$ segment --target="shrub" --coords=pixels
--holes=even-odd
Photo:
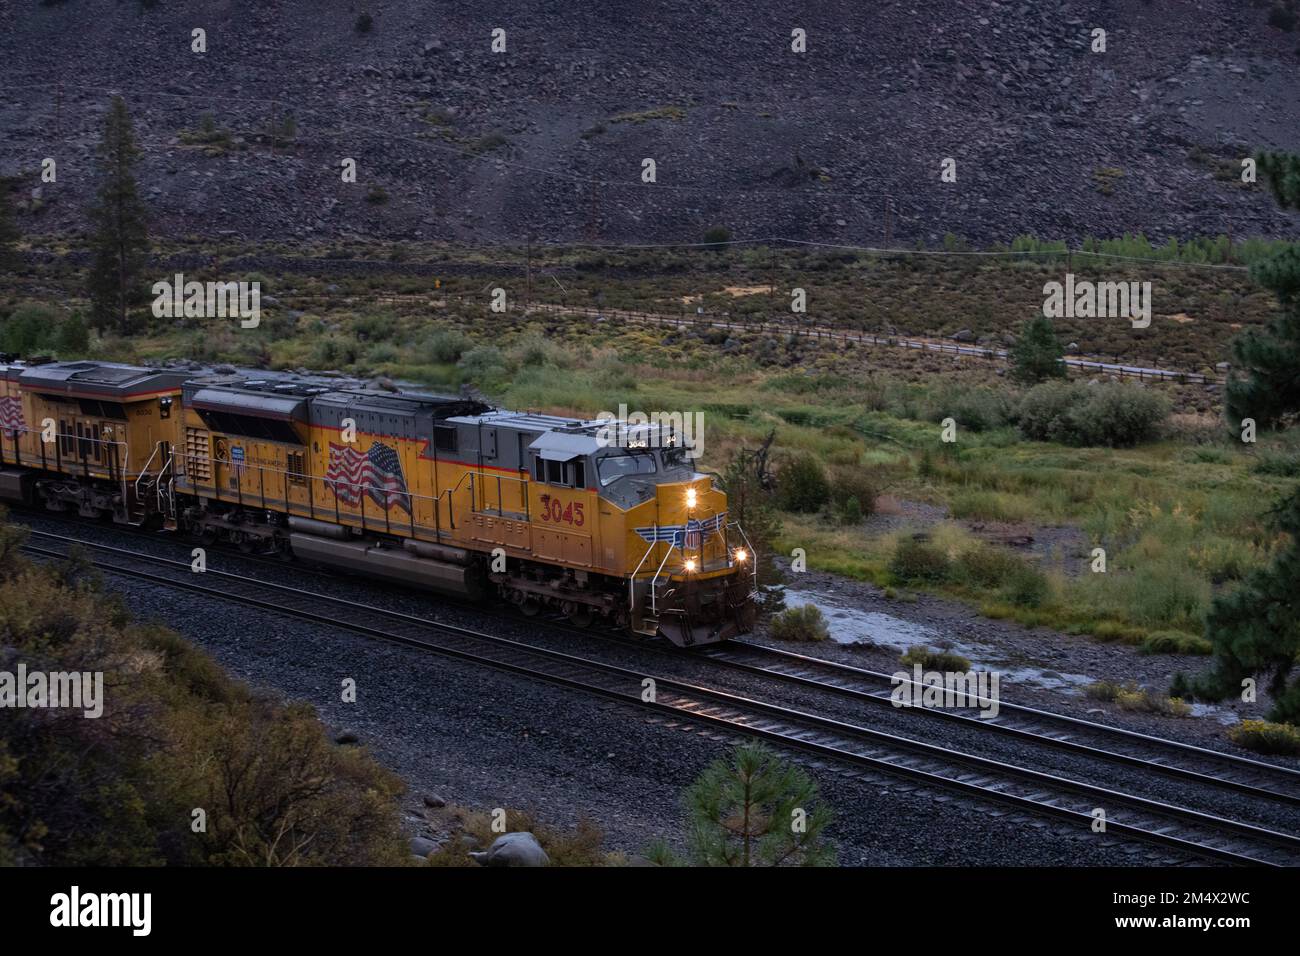
[[[1036,567],[1020,562],[1004,583],[1001,591],[1008,601],[1019,607],[1038,608],[1044,603],[1049,593],[1049,586],[1046,576]]]
[[[800,606],[789,608],[773,616],[770,623],[770,634],[775,640],[802,642],[817,642],[827,640],[830,635],[824,616],[818,607],[812,604],[805,604]]]
[[[715,248],[720,249],[731,240],[731,233],[727,228],[719,226],[714,226],[705,231],[703,235],[703,242]]]
[[[439,329],[430,334],[419,346],[420,350],[428,353],[428,357],[434,362],[450,364],[458,362],[466,352],[472,348],[473,342],[466,334],[456,329]]]
[[[1263,754],[1289,756],[1300,756],[1300,728],[1290,724],[1274,723],[1257,720],[1245,720],[1228,731],[1229,739],[1239,746]]]
[[[954,652],[938,650],[918,645],[910,648],[900,658],[900,662],[909,667],[920,664],[923,670],[946,672],[965,672],[971,670],[971,662],[963,656]]]
[[[282,702],[234,681],[202,651],[164,628],[134,623],[124,609],[77,560],[35,567],[16,555],[18,529],[0,524],[0,631],[7,654],[47,671],[104,672],[106,684],[99,719],[86,720],[78,710],[7,711],[0,727],[0,864],[75,866],[154,865],[399,865],[405,857],[398,810],[402,783],[357,747],[337,746],[308,704]],[[209,807],[206,831],[191,832],[192,808]]]
[[[387,203],[389,199],[388,193],[381,186],[372,186],[365,197],[367,202],[373,205],[382,205]]]
[[[61,357],[74,357],[82,355],[89,350],[89,331],[86,323],[80,314],[74,314],[59,325],[54,341],[54,347]]]
[[[23,302],[17,306],[0,328],[0,351],[8,352],[26,356],[50,347],[54,344],[53,335],[60,326],[59,314],[53,307],[35,302]]]
[[[491,345],[482,345],[465,352],[457,364],[471,382],[479,383],[495,381],[505,374],[505,359],[500,349]]]
[[[1124,710],[1157,714],[1166,716],[1185,717],[1191,714],[1191,707],[1181,698],[1164,696],[1131,683],[1124,684],[1108,681],[1099,681],[1086,686],[1084,690],[1086,696],[1095,699],[1114,703]]]
[[[1115,383],[1096,386],[1085,386],[1090,394],[1074,416],[1077,432],[1076,444],[1112,447],[1128,447],[1156,439],[1169,412],[1168,402],[1161,396],[1147,389]]]
[[[1300,453],[1269,452],[1260,455],[1253,468],[1256,473],[1278,477],[1290,478],[1300,475]]]
[[[898,581],[905,583],[921,583],[936,584],[948,580],[951,574],[951,563],[946,553],[940,549],[926,542],[912,538],[902,538],[896,545],[894,554],[889,565],[889,570]]]
[[[1213,650],[1210,642],[1202,636],[1174,630],[1166,630],[1153,633],[1144,638],[1139,648],[1142,653],[1195,654],[1209,654]]]
[[[831,499],[840,511],[841,518],[847,523],[855,524],[875,512],[875,501],[881,490],[874,473],[862,467],[843,467],[832,470],[830,482]]]
[[[1004,392],[982,387],[971,387],[946,390],[937,398],[927,417],[937,422],[951,416],[962,428],[977,432],[984,432],[1007,426],[1012,419],[1014,410],[1013,402]]]
[[[1080,383],[1049,382],[1034,387],[1022,399],[1019,408],[1019,428],[1027,439],[1081,446],[1127,447],[1156,439],[1169,413],[1169,403],[1162,397],[1143,388],[1115,383],[1088,385]]]
[[[562,347],[535,332],[522,337],[511,350],[511,356],[515,363],[522,367],[562,367],[568,364],[568,355]]]
[[[356,19],[354,25],[354,30],[359,34],[367,34],[371,32],[373,28],[373,16],[367,12],[359,15]]]
[[[812,455],[804,453],[785,459],[777,470],[776,478],[779,506],[786,511],[810,513],[817,511],[830,500],[831,489],[821,464]]]

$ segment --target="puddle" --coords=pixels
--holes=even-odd
[[[1005,685],[1014,684],[1025,684],[1051,690],[1059,690],[1069,693],[1080,693],[1083,687],[1094,682],[1091,677],[1077,674],[1063,674],[1055,670],[1025,667],[1001,670],[1001,680]]]
[[[1004,654],[997,648],[986,644],[956,642],[935,628],[903,620],[887,613],[864,610],[847,606],[833,595],[811,589],[801,590],[785,588],[783,592],[786,607],[798,607],[813,602],[823,611],[832,640],[842,645],[869,643],[897,649],[900,655],[916,645],[951,650],[969,659],[975,669],[998,669],[1003,687],[1018,685],[1057,691],[1072,695],[1081,695],[1084,688],[1096,679],[1086,675],[1060,672],[1048,667],[1020,666],[999,666]],[[1208,717],[1226,725],[1237,722],[1236,715],[1211,705],[1193,703],[1193,717]]]
[[[827,595],[814,591],[783,590],[786,607],[798,607],[810,603],[816,604],[825,616],[832,639],[841,644],[872,643],[895,647],[902,653],[914,646],[932,646],[943,636],[932,628],[903,620],[888,614],[846,607]]]
[[[1193,702],[1190,704],[1191,710],[1191,716],[1201,718],[1210,718],[1225,726],[1231,726],[1237,724],[1240,719],[1236,713],[1212,704]]]

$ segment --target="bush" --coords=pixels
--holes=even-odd
[[[703,235],[703,242],[709,245],[719,249],[731,240],[731,233],[727,228],[718,226],[707,229]]]
[[[831,499],[839,511],[841,520],[848,524],[855,524],[874,513],[875,509],[875,501],[881,490],[874,473],[860,467],[833,469],[830,481],[830,489]]]
[[[569,356],[561,346],[536,333],[530,333],[519,340],[511,350],[511,357],[516,364],[522,367],[563,367],[567,365]]]
[[[894,554],[889,565],[889,570],[898,581],[911,584],[919,583],[928,584],[941,583],[949,579],[952,571],[950,559],[944,551],[926,542],[912,538],[903,538],[897,543]]]
[[[777,640],[799,642],[817,642],[827,640],[830,635],[824,616],[818,607],[812,604],[805,604],[798,607],[789,608],[773,616],[770,623],[770,636]]]
[[[1144,638],[1138,648],[1142,653],[1193,654],[1209,654],[1213,650],[1210,642],[1202,636],[1174,630],[1166,630],[1153,633]]]
[[[1157,714],[1166,716],[1185,717],[1190,715],[1191,707],[1181,698],[1164,696],[1131,683],[1124,684],[1108,681],[1100,681],[1087,685],[1084,689],[1085,695],[1091,698],[1114,703],[1123,710]]]
[[[1259,456],[1253,468],[1256,473],[1277,477],[1290,478],[1300,474],[1300,453],[1268,452]]]
[[[1300,756],[1300,728],[1290,724],[1274,723],[1257,720],[1245,720],[1228,731],[1229,740],[1241,747],[1263,754],[1289,756]]]
[[[59,313],[50,306],[34,302],[25,302],[18,305],[0,329],[0,351],[8,352],[26,356],[51,347],[53,333],[59,325]]]
[[[473,342],[466,334],[457,329],[441,329],[433,332],[419,345],[419,350],[427,353],[430,360],[437,363],[452,364],[459,362],[463,355],[472,348]]]
[[[371,32],[373,28],[373,17],[368,13],[362,13],[356,19],[354,25],[355,31],[359,34],[367,34]]]
[[[802,454],[785,459],[777,470],[776,477],[779,507],[787,511],[809,513],[816,512],[830,500],[831,489],[822,466],[812,455]]]
[[[476,347],[465,353],[457,364],[469,381],[476,383],[493,382],[505,375],[505,358],[500,349],[490,344]]]
[[[1093,384],[1048,382],[1031,389],[1023,398],[1019,407],[1019,428],[1027,439],[1079,446],[1127,447],[1156,439],[1169,413],[1169,403],[1162,397],[1143,388],[1115,383]]]
[[[971,662],[967,658],[954,652],[938,650],[918,645],[910,648],[900,658],[900,662],[910,668],[920,663],[923,670],[949,673],[971,671]]]
[[[1014,404],[1007,394],[993,389],[978,387],[970,387],[945,390],[935,401],[927,417],[937,422],[951,416],[961,428],[976,432],[990,431],[1008,425],[1013,418]]]
[[[14,553],[21,540],[19,529],[0,523],[0,657],[27,661],[34,670],[104,673],[99,719],[86,720],[78,709],[7,710],[0,729],[0,865],[95,866],[146,865],[399,865],[406,856],[399,815],[400,781],[357,747],[335,745],[309,704],[282,702],[234,681],[202,651],[164,628],[133,623],[121,603],[101,590],[92,570],[75,560],[35,567]],[[207,808],[206,831],[191,832],[192,809]]]

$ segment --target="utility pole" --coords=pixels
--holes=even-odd
[[[887,193],[884,198],[884,243],[885,248],[889,248],[891,240],[891,198]]]

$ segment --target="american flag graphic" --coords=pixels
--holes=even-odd
[[[411,509],[408,490],[403,477],[399,456],[394,449],[382,443],[373,443],[366,453],[362,453],[350,446],[331,443],[329,463],[325,476],[340,500],[350,505],[359,504],[363,494],[368,494],[375,503],[387,510],[395,504],[409,513]]]
[[[2,396],[0,400],[0,426],[8,431],[11,438],[16,437],[20,432],[25,430],[25,422],[21,399],[16,396]]]

